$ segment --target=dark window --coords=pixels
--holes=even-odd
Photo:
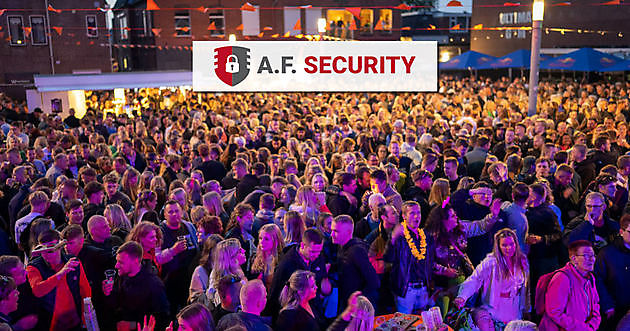
[[[209,30],[211,36],[222,35],[226,34],[225,33],[224,26],[225,28],[224,18],[224,14],[222,10],[218,10],[214,11],[209,12],[209,25],[212,25],[214,23],[215,30]]]
[[[32,43],[34,45],[46,45],[47,43],[46,27],[45,26],[44,16],[30,16],[31,33]]]
[[[98,30],[97,19],[96,15],[87,15],[86,18],[86,32],[88,37],[98,37]]]
[[[176,34],[178,36],[191,36],[190,25],[190,14],[187,12],[176,12],[174,18],[174,22]]]
[[[25,44],[25,36],[24,29],[23,20],[22,16],[8,16],[8,21],[10,40],[10,45],[21,46]]]

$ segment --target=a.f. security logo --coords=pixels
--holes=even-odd
[[[218,78],[226,84],[231,86],[235,86],[244,80],[249,75],[250,55],[250,49],[245,47],[235,46],[225,46],[225,47],[214,48],[215,72]]]

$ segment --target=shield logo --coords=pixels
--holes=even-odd
[[[214,48],[215,72],[219,79],[228,85],[234,86],[243,81],[249,73],[250,48],[235,46],[226,46],[222,47]]]

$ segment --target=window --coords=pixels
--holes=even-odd
[[[44,16],[38,16],[30,16],[31,33],[32,45],[47,45],[47,40],[46,29],[44,21]]]
[[[302,34],[301,28],[300,30],[295,30],[293,29],[298,21],[301,17],[301,9],[297,7],[284,7],[284,32],[289,32],[293,35]]]
[[[123,13],[118,16],[118,17],[120,36],[120,40],[128,40],[129,38],[128,27],[128,23],[126,15]]]
[[[86,32],[88,37],[98,37],[98,34],[97,19],[96,15],[87,15],[86,18]]]
[[[379,14],[379,21],[381,21],[383,30],[381,31],[384,33],[390,33],[392,32],[393,18],[392,10],[390,9],[380,9]]]
[[[215,29],[209,31],[211,36],[224,35],[225,31],[224,14],[222,10],[215,10],[209,12],[209,23],[210,25],[214,24]]]
[[[10,45],[21,46],[25,44],[25,36],[24,31],[23,20],[22,16],[8,16],[8,20],[10,40]]]
[[[360,23],[359,32],[362,34],[372,34],[373,32],[373,26],[374,22],[373,11],[370,9],[361,9],[360,14]]]
[[[351,12],[341,9],[328,9],[326,12],[326,18],[329,24],[329,29],[328,34],[332,36],[344,39],[353,37],[353,32],[355,31],[350,30],[351,21],[355,19]]]
[[[261,6],[254,5],[255,11],[247,11],[245,10],[241,11],[242,17],[243,30],[242,32],[244,36],[248,36],[257,35],[260,33],[260,14],[259,7]]]
[[[146,36],[152,36],[152,16],[151,11],[143,10],[142,15],[144,34]]]
[[[317,23],[320,18],[322,18],[322,10],[319,8],[307,8],[309,9],[305,9],[305,24],[303,24],[305,29],[306,34],[312,34],[310,35],[316,34],[314,35],[318,34],[318,28]]]
[[[189,12],[176,12],[174,17],[175,29],[177,38],[178,37],[187,37],[191,36],[190,25],[190,16]]]

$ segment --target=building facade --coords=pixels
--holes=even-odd
[[[105,1],[59,0],[2,0],[0,7],[0,23],[2,27],[0,33],[0,90],[23,99],[25,89],[33,85],[33,74],[53,74],[91,72],[111,72],[111,59],[106,21]]]
[[[363,40],[400,40],[401,10],[394,8],[402,3],[398,0],[324,0],[313,2],[294,0],[223,1],[219,0],[153,0],[154,5],[159,6],[160,10],[146,10],[146,0],[118,0],[114,7],[113,29],[114,33],[114,52],[119,70],[124,71],[147,70],[192,70],[192,40],[227,40],[231,34],[238,40],[295,40],[326,36],[342,39]],[[326,20],[326,27],[317,26],[322,18]],[[239,9],[247,3],[253,6],[247,10]]]
[[[607,2],[603,0],[599,3],[598,1],[573,1],[569,2],[557,1],[546,1],[543,26],[541,52],[548,54],[561,54],[580,47],[608,48],[609,52],[623,56],[630,52],[630,14],[630,6],[624,5],[603,5]],[[519,27],[532,27],[531,14],[532,2],[528,1],[516,3],[506,6],[506,2],[502,0],[475,0],[472,15],[472,25],[483,24],[484,30],[471,30],[471,49],[480,52],[496,56],[503,56],[519,49],[531,49],[531,31],[519,29]],[[488,30],[488,28],[499,28],[495,30]]]

